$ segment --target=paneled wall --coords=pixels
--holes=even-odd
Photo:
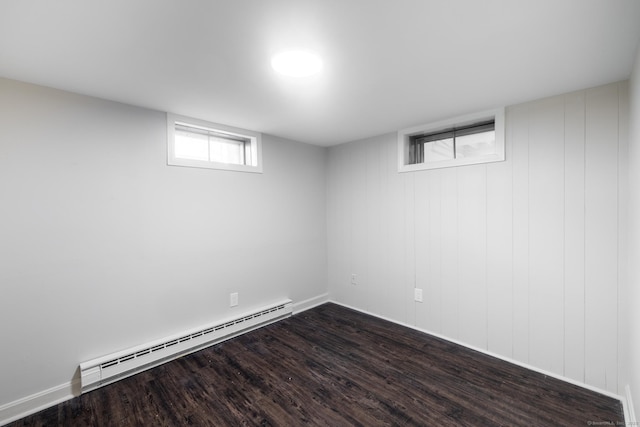
[[[625,197],[619,197],[626,175],[627,83],[618,83],[507,108],[507,160],[503,162],[398,174],[396,134],[390,134],[333,147],[329,149],[327,198],[329,283],[331,297],[341,303],[454,339],[611,392],[618,392],[619,300],[624,293],[622,269],[624,263]],[[414,288],[423,289],[424,302],[414,302]]]
[[[629,381],[629,391],[633,396],[633,403],[635,403],[635,414],[640,414],[640,312],[638,308],[640,304],[640,258],[640,45],[636,53],[635,64],[631,75],[629,91],[630,103],[629,119],[630,123],[629,136],[629,159],[628,163],[629,175],[629,183],[628,192],[629,196],[628,269],[628,293],[623,300],[626,304],[626,318],[622,324],[628,325],[624,342],[628,345],[624,353],[629,369],[628,375]]]

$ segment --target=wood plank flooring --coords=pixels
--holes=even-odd
[[[619,401],[401,326],[332,304],[325,304],[287,319],[83,395],[13,423],[11,427],[24,426],[173,426],[187,425],[210,426],[296,426],[307,425],[330,426],[432,425],[481,426],[586,426],[590,422],[610,422],[615,425],[624,421],[621,405]]]

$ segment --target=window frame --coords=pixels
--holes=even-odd
[[[263,173],[262,152],[262,134],[257,132],[179,115],[171,113],[167,113],[167,165],[172,166],[190,167],[255,173]],[[181,158],[175,156],[175,139],[176,125],[180,125],[208,130],[214,133],[222,135],[227,135],[238,138],[246,139],[247,143],[251,144],[252,164],[242,164],[226,163],[211,161]],[[235,138],[228,138],[232,140]]]
[[[504,161],[505,159],[505,118],[504,108],[491,110],[448,119],[428,124],[416,126],[398,131],[398,172],[408,172],[486,163]],[[443,161],[409,164],[411,138],[419,135],[432,134],[449,130],[453,128],[466,127],[477,123],[489,121],[493,120],[495,124],[495,153],[483,156],[458,158]]]

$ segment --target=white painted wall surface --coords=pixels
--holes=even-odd
[[[623,82],[519,105],[507,109],[507,158],[506,162],[398,174],[395,133],[330,148],[328,158],[328,251],[330,296],[337,301],[388,318],[424,329],[598,388],[620,393],[618,361],[622,344],[619,338],[619,307],[624,290],[623,274],[624,245],[626,196],[617,194],[626,178],[627,83]],[[424,303],[412,301],[415,286],[424,290]],[[358,274],[358,285],[350,284],[350,274]]]
[[[629,292],[626,300],[626,314],[625,323],[628,327],[625,339],[627,346],[627,361],[629,368],[629,384],[631,395],[635,404],[635,413],[640,415],[640,45],[630,81],[630,110],[629,159],[628,167],[629,171],[629,225],[628,242],[629,246],[628,259],[628,272]]]
[[[287,298],[297,302],[326,293],[326,149],[264,135],[264,174],[257,174],[166,166],[166,114],[0,78],[0,406],[71,381],[80,362]],[[240,305],[229,309],[229,293],[239,292]]]

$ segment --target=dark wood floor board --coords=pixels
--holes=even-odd
[[[309,348],[304,349],[300,346],[293,347],[289,344],[289,340],[281,341],[277,340],[268,340],[269,353],[278,363],[277,368],[263,373],[269,386],[271,398],[288,406],[299,413],[301,420],[312,419],[306,408],[309,403],[316,404],[324,399],[326,406],[330,408],[343,406],[347,404],[355,408],[364,407],[368,410],[356,415],[365,425],[376,422],[374,407],[356,404],[365,400],[365,394],[356,384],[349,382],[341,375],[335,375],[337,367],[332,364],[324,363],[319,354],[321,349],[317,348],[312,360],[304,356]],[[260,365],[260,361],[249,355],[244,357],[250,366]],[[307,402],[309,393],[312,395],[313,402]],[[266,351],[264,348],[260,357],[264,356]],[[303,365],[306,369],[300,370]],[[329,385],[323,388],[322,384]],[[331,389],[331,393],[326,392]]]
[[[451,383],[452,379],[442,375],[433,375],[437,372],[437,361],[430,361],[429,366],[435,365],[436,369],[425,369],[419,362],[429,359],[429,354],[424,354],[416,360],[406,360],[401,356],[406,354],[406,348],[397,351],[392,344],[393,340],[388,343],[384,343],[387,332],[371,334],[371,328],[365,332],[359,331],[367,340],[374,339],[374,345],[357,347],[351,346],[352,352],[344,355],[351,370],[363,366],[362,371],[369,372],[368,376],[358,372],[356,377],[370,378],[381,375],[386,382],[386,391],[396,395],[403,394],[404,384],[413,383],[409,390],[416,390],[419,394],[413,397],[408,393],[404,393],[408,399],[418,402],[420,398],[429,400],[436,412],[446,412],[455,415],[462,410],[452,402],[459,400],[460,396],[438,390],[438,386],[443,380]],[[477,395],[471,393],[467,396],[468,403],[465,409],[468,414],[472,412],[475,425],[488,424],[490,420],[483,421],[484,406],[480,403],[476,403]],[[372,389],[379,388],[382,384],[368,383],[363,386]],[[413,380],[413,372],[417,373],[416,378],[420,377],[426,381],[422,383]],[[407,343],[398,343],[397,347],[410,347]],[[406,370],[397,368],[402,365],[406,365]],[[399,385],[399,389],[392,386],[395,384]],[[383,347],[382,352],[379,345]],[[463,388],[462,393],[466,392]]]
[[[579,387],[563,383],[565,389],[569,391],[562,400],[560,395],[553,397],[553,388],[545,388],[545,381],[551,382],[555,385],[558,381],[551,378],[547,378],[542,374],[527,370],[511,364],[501,364],[498,370],[500,375],[496,375],[496,370],[492,368],[496,360],[488,356],[433,337],[421,348],[422,356],[406,363],[403,368],[416,370],[417,363],[420,372],[428,368],[431,372],[448,371],[451,375],[446,377],[432,378],[439,383],[454,385],[458,396],[463,396],[466,402],[481,400],[487,389],[492,390],[492,387],[502,388],[503,397],[520,396],[534,393],[531,399],[517,399],[505,412],[514,414],[519,417],[532,412],[538,412],[541,418],[552,424],[566,413],[566,406],[581,404],[586,410],[585,414],[589,420],[598,420],[598,414],[603,408],[596,405],[587,405],[583,400],[585,396],[591,396],[591,393]],[[387,329],[388,323],[375,319],[368,323],[367,331],[372,331],[381,326]],[[387,331],[377,334],[377,343],[381,338],[392,336]],[[490,392],[484,403],[490,404],[495,400]],[[446,359],[453,359],[457,359],[457,363],[440,363]],[[514,379],[510,388],[504,379]],[[430,364],[434,359],[436,364],[425,366],[419,364]],[[415,333],[404,335],[416,338]],[[538,409],[546,406],[545,412]],[[604,405],[611,405],[608,400]],[[591,412],[589,408],[597,409]],[[435,353],[437,357],[430,357]],[[442,355],[437,353],[443,351]],[[566,396],[571,396],[568,400]]]
[[[437,425],[478,426],[584,425],[591,421],[623,422],[622,409],[619,401],[417,331],[332,304],[325,304],[292,317],[104,387],[18,421],[10,426],[174,426],[178,425],[219,426],[347,426],[414,426]]]
[[[342,358],[333,351],[327,351],[322,347],[313,345],[314,355],[306,361],[307,372],[310,376],[302,379],[311,383],[326,382],[334,394],[327,393],[323,387],[319,388],[321,395],[333,405],[340,403],[331,401],[333,395],[354,405],[354,401],[358,401],[360,406],[366,407],[368,413],[374,414],[380,404],[371,391],[384,385],[385,377],[380,376],[380,371],[367,370],[367,365],[361,360],[354,360],[352,355],[343,355],[348,362],[345,366],[337,363]],[[356,376],[362,378],[359,382],[348,380],[348,378]],[[305,334],[307,340],[312,340],[311,336],[314,331],[309,331],[309,334]],[[276,348],[284,348],[286,344],[278,342]],[[298,347],[299,352],[307,353],[310,348],[302,349]],[[330,343],[330,348],[340,348],[334,343]],[[390,410],[388,404],[384,410]],[[387,387],[387,393],[391,387]]]

